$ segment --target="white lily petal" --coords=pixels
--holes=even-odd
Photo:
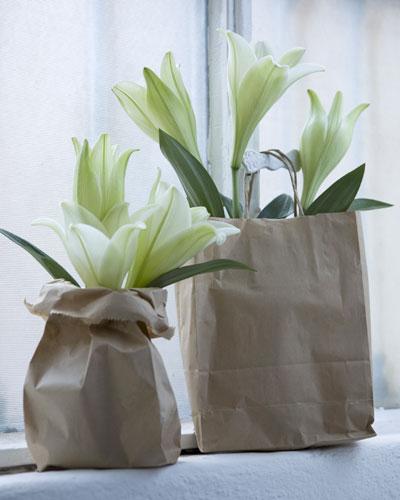
[[[257,59],[261,59],[263,57],[270,55],[272,56],[273,54],[271,49],[267,43],[268,42],[262,41],[257,41],[254,49]]]
[[[327,140],[331,140],[341,125],[343,110],[342,112],[343,102],[343,96],[342,92],[338,91],[336,93],[332,103],[331,108],[328,115],[328,127]]]
[[[156,178],[151,188],[148,200],[148,204],[152,204],[155,203],[159,185],[161,181],[161,169],[157,167]]]
[[[246,73],[257,60],[257,58],[253,49],[249,43],[241,36],[231,31],[226,31],[225,34],[227,38],[229,47],[228,73],[230,88],[231,86],[232,93],[236,94],[243,79]]]
[[[319,65],[307,63],[303,63],[293,67],[290,70],[286,87],[283,89],[282,94],[289,87],[297,81],[302,78],[309,75],[317,72],[321,72],[326,71],[324,67]]]
[[[103,219],[103,224],[105,228],[105,232],[108,236],[112,236],[120,227],[124,225],[129,224],[130,220],[128,209],[129,207],[128,203],[121,203],[118,205],[114,205],[111,209]]]
[[[138,232],[146,228],[142,222],[134,225],[129,224],[121,227],[118,230],[107,244],[99,268],[99,281],[102,286],[114,289],[118,289],[122,287],[124,279],[129,269],[134,263],[134,258],[136,250]]]
[[[151,216],[159,209],[159,205],[155,204],[149,204],[144,207],[132,213],[129,217],[129,223],[134,224],[140,222],[144,222],[146,225],[146,223],[150,217]]]
[[[171,186],[167,183],[163,181],[160,181],[158,184],[157,189],[155,195],[155,201],[156,203],[160,202],[163,198],[165,194],[169,190]]]
[[[182,231],[165,243],[152,253],[151,259],[146,262],[135,286],[147,286],[152,280],[165,273],[175,268],[179,267],[189,260],[201,250],[216,241],[216,230],[212,225],[205,222],[196,225]]]
[[[123,108],[129,116],[143,132],[152,138],[153,140],[158,141],[158,127],[152,120],[149,115],[149,111],[147,107],[146,90],[145,88],[132,82],[120,82],[112,89]]]
[[[166,85],[171,89],[184,105],[189,120],[193,142],[197,141],[196,121],[189,95],[184,85],[181,74],[175,62],[172,52],[167,52],[164,57],[162,62],[160,74],[161,78]]]
[[[103,256],[108,244],[109,240],[105,234],[98,230],[88,225],[82,224],[70,225],[70,231],[72,235],[76,235],[86,258],[88,266],[91,272],[95,277],[97,283],[100,283],[99,276],[100,267]]]
[[[231,224],[220,221],[209,220],[208,223],[212,225],[216,230],[216,245],[222,245],[226,240],[230,236],[235,235],[240,233],[240,229],[237,228]]]
[[[298,64],[302,58],[306,50],[302,47],[295,47],[283,54],[279,61],[279,64],[283,65],[287,65],[290,67],[292,67]]]
[[[72,144],[73,142],[74,150],[77,157],[80,154],[82,146],[81,145],[79,141],[76,137],[73,137],[72,140]]]
[[[84,283],[88,287],[97,286],[97,280],[95,275],[90,268],[85,253],[84,253],[79,241],[74,234],[71,234],[70,230],[66,230],[57,222],[48,218],[40,218],[33,221],[32,225],[38,226],[40,225],[48,227],[55,231],[62,241],[71,262]]]
[[[105,192],[105,201],[106,211],[108,211],[114,206],[123,203],[125,198],[125,180],[127,167],[132,154],[138,151],[138,149],[128,149],[119,156],[114,154],[109,167],[108,189]]]
[[[145,68],[143,72],[147,86],[146,102],[148,111],[153,122],[157,122],[158,128],[164,131],[175,139],[200,161],[201,161],[200,155],[198,149],[196,137],[193,136],[191,125],[191,119],[186,110],[185,105],[165,83],[149,68]]]
[[[102,193],[95,174],[91,168],[90,157],[91,153],[87,139],[85,140],[77,159],[77,164],[75,169],[74,186],[74,202],[86,208],[99,218],[101,217]]]
[[[135,255],[137,251],[138,242],[138,238],[141,232],[147,229],[146,223],[142,222],[138,222],[134,224],[131,224],[132,228],[132,232],[129,238],[125,243],[125,248],[124,252],[123,265],[126,274],[131,266],[134,265]]]
[[[84,207],[72,202],[65,201],[60,204],[63,212],[64,218],[64,225],[67,229],[71,224],[77,224],[81,223],[86,224],[92,226],[101,231],[107,234],[107,229],[99,219],[91,212]]]
[[[179,232],[188,228],[191,226],[191,217],[190,208],[186,198],[179,190],[173,186],[169,186],[167,190],[159,197],[156,195],[157,208],[152,215],[146,219],[148,229],[142,233],[139,237],[135,268],[131,269],[128,279],[130,284],[140,277],[149,260],[151,260],[153,253],[157,251],[158,247],[176,236]],[[162,181],[158,185],[163,186]]]
[[[321,169],[323,173],[323,179],[337,166],[348,150],[352,140],[354,128],[359,115],[369,106],[365,104],[361,104],[350,113],[345,119],[341,119],[339,125],[336,129],[336,133],[330,137],[327,136],[327,143],[324,151],[320,159],[320,164],[324,165]]]
[[[191,224],[193,225],[199,222],[201,222],[205,221],[209,218],[210,214],[209,213],[205,207],[192,207],[191,209],[190,207],[191,219]]]
[[[361,103],[361,104],[357,106],[351,111],[348,114],[345,118],[343,124],[347,127],[352,131],[361,113],[369,107],[369,103]]]
[[[301,162],[304,179],[304,183],[303,192],[312,195],[313,189],[312,184],[315,179],[315,170],[322,155],[324,150],[327,131],[327,115],[316,93],[312,90],[308,90],[308,94],[310,99],[311,108],[309,120],[306,124],[302,134],[300,153]],[[304,198],[303,201],[306,206],[310,203],[310,199]]]
[[[112,145],[111,148],[112,158],[112,162],[115,163],[117,162],[119,155],[119,146],[117,145]]]
[[[191,223],[191,218],[190,207],[186,198],[175,186],[169,186],[168,190],[157,200],[163,210],[161,224],[152,224],[156,227],[158,225],[155,232],[155,239],[153,243],[153,247],[154,249],[163,242],[174,237],[177,233],[190,227]]]
[[[98,140],[95,144],[92,150],[90,155],[90,159],[91,169],[96,172],[101,186],[105,186],[109,178],[109,174],[108,170],[112,163],[113,158],[112,151],[111,142],[110,138],[108,134],[101,134]]]
[[[230,104],[232,113],[232,117],[235,127],[235,122],[237,115],[236,109],[237,110],[239,103],[239,89],[244,76],[255,62],[256,62],[257,58],[252,48],[244,38],[234,32],[226,31],[225,34],[227,38],[229,47],[228,66],[229,96]]]
[[[238,104],[236,114],[234,151],[233,153],[232,164],[234,168],[240,168],[241,162],[248,143],[256,127],[267,112],[273,105],[277,101],[286,85],[289,69],[287,66],[282,66],[275,64],[271,56],[266,56],[255,63],[248,71],[244,77],[239,89],[238,98]]]
[[[67,239],[65,247],[71,262],[87,288],[99,286],[98,282],[98,278],[91,264],[78,236],[75,232],[68,230],[67,233]]]
[[[54,231],[60,238],[64,244],[65,246],[66,238],[66,234],[64,229],[63,226],[56,221],[52,219],[44,217],[40,218],[38,218],[34,220],[31,224],[33,226],[41,226],[48,227]]]

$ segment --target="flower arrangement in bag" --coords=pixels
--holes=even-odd
[[[92,149],[86,139],[81,145],[77,139],[73,139],[77,159],[73,190],[73,201],[62,202],[63,224],[48,218],[37,219],[32,224],[50,227],[60,238],[71,262],[84,285],[89,288],[104,287],[112,289],[131,288],[162,287],[201,273],[217,271],[230,268],[249,269],[245,264],[227,259],[220,259],[193,265],[183,265],[210,244],[223,244],[226,238],[239,232],[237,228],[225,222],[209,220],[209,213],[204,206],[190,206],[187,199],[177,188],[162,181],[160,170],[150,191],[147,204],[132,213],[125,199],[125,174],[129,160],[134,150],[128,150],[119,155],[118,146],[112,146],[108,135],[103,133]],[[1,233],[25,249],[56,279],[65,279],[78,287],[78,282],[52,258],[25,240],[1,228]]]
[[[341,161],[350,146],[355,125],[359,117],[369,105],[360,104],[344,117],[342,111],[343,96],[340,91],[335,95],[330,111],[326,113],[316,93],[308,90],[311,106],[311,112],[301,137],[299,150],[293,150],[286,154],[274,148],[262,153],[246,150],[252,135],[261,120],[292,84],[306,76],[325,70],[319,65],[300,63],[306,49],[296,46],[277,59],[272,55],[265,42],[257,42],[254,47],[236,33],[227,30],[225,34],[229,45],[228,82],[233,138],[231,152],[232,199],[220,193],[215,183],[202,162],[197,143],[195,117],[189,96],[178,68],[171,53],[167,53],[162,62],[160,76],[148,68],[144,68],[145,87],[132,82],[119,82],[112,90],[129,116],[144,132],[158,142],[162,152],[174,168],[182,183],[191,206],[203,205],[213,217],[248,217],[254,177],[261,169],[275,170],[282,167],[288,170],[293,189],[293,198],[286,194],[279,195],[255,215],[262,218],[283,218],[293,215],[312,215],[320,213],[366,210],[388,207],[392,205],[380,201],[356,197],[364,175],[365,165],[360,166],[337,181],[318,196],[321,184]],[[297,177],[299,172],[303,173],[303,186],[301,196],[298,192]]]

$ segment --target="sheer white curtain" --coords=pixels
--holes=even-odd
[[[316,89],[327,108],[337,90],[342,90],[345,97],[345,106],[350,109],[361,102],[368,102],[372,105],[362,116],[357,124],[351,149],[336,172],[328,179],[328,183],[366,161],[366,172],[361,193],[364,197],[371,197],[394,203],[394,208],[373,212],[365,212],[363,216],[369,272],[372,324],[372,336],[376,405],[398,406],[400,402],[400,309],[398,305],[398,284],[400,280],[400,200],[399,135],[398,122],[400,114],[400,67],[397,63],[400,49],[400,2],[391,0],[252,0],[253,40],[266,39],[276,54],[297,45],[307,48],[305,60],[324,65],[327,72],[308,77],[294,86],[270,112],[260,128],[260,144],[262,148],[277,147],[287,150],[298,147],[300,135],[309,110],[306,88]],[[261,198],[264,202],[282,191],[291,192],[284,172],[263,175],[261,182]]]
[[[127,195],[134,205],[144,203],[157,166],[161,166],[166,180],[177,184],[176,177],[154,143],[139,131],[120,108],[110,89],[119,80],[140,80],[142,66],[158,67],[164,52],[172,49],[180,64],[195,107],[201,148],[205,154],[208,122],[207,71],[207,53],[213,55],[211,82],[215,99],[221,99],[225,76],[223,55],[219,71],[214,59],[224,42],[213,35],[207,39],[207,23],[215,28],[209,18],[218,11],[222,24],[232,25],[232,7],[246,17],[252,9],[253,39],[266,39],[278,53],[297,44],[307,48],[306,60],[326,65],[327,73],[311,76],[291,89],[272,110],[260,128],[260,147],[279,147],[286,150],[296,147],[309,109],[305,90],[310,87],[318,91],[327,106],[337,88],[343,90],[349,109],[363,100],[372,105],[360,120],[351,149],[342,166],[329,181],[366,160],[367,168],[362,194],[399,204],[400,171],[397,165],[397,121],[400,109],[398,94],[400,70],[396,64],[400,37],[400,2],[393,0],[208,0],[83,0],[0,0],[0,138],[1,150],[0,225],[32,241],[70,268],[61,245],[55,236],[44,229],[30,227],[30,221],[39,216],[60,217],[59,202],[70,197],[74,160],[70,137],[95,139],[101,132],[110,132],[113,142],[125,147],[138,147],[142,150],[132,159],[127,178]],[[23,306],[23,298],[33,298],[49,276],[27,255],[2,237],[0,242],[0,430],[22,429],[22,387],[27,365],[43,329],[43,321],[31,316]],[[370,275],[375,379],[378,405],[395,405],[400,401],[399,326],[400,309],[397,305],[400,208],[364,214]],[[177,336],[171,341],[158,341],[178,399],[181,418],[189,418]],[[289,192],[289,184],[283,173],[268,173],[261,179],[261,198],[264,202],[284,190]],[[226,104],[213,105],[211,98],[213,148],[219,148],[214,138],[221,136],[218,126],[225,125]],[[211,157],[227,156],[228,139],[221,142],[222,153],[211,151]],[[169,296],[171,323],[175,320],[173,294]]]
[[[125,148],[134,146],[141,149],[131,161],[127,177],[127,198],[136,206],[145,201],[157,167],[162,166],[164,179],[177,184],[176,177],[151,140],[146,138],[129,119],[111,92],[112,85],[120,80],[142,80],[141,69],[146,65],[158,70],[164,52],[172,50],[180,64],[196,110],[201,147],[205,150],[207,114],[206,81],[206,2],[193,0],[160,0],[149,2],[138,0],[89,1],[75,0],[0,0],[0,138],[1,150],[0,225],[30,240],[70,269],[62,247],[56,237],[45,229],[30,227],[30,221],[39,216],[60,217],[59,202],[70,198],[75,155],[70,141],[71,136],[93,140],[102,132],[110,132],[112,141]],[[43,321],[31,316],[23,305],[24,297],[34,298],[48,276],[34,260],[11,243],[0,238],[0,430],[22,429],[22,385],[28,363],[43,330]],[[171,378],[177,394],[182,418],[189,416],[176,337],[173,341],[158,344],[167,362]],[[173,294],[170,295],[169,307],[172,323],[174,319]]]

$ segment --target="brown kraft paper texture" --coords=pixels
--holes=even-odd
[[[168,326],[165,308],[166,291],[158,289],[138,289],[114,291],[107,289],[80,289],[58,280],[44,286],[36,303],[27,305],[32,313],[43,317],[46,321],[44,333],[30,363],[24,387],[24,411],[26,436],[29,449],[40,471],[52,466],[67,468],[119,468],[159,466],[175,463],[180,453],[180,425],[175,398],[162,360],[151,339],[157,337],[171,338],[174,330]]]
[[[358,213],[343,213],[302,217],[282,220],[253,219],[228,221],[242,230],[239,236],[230,238],[224,245],[208,247],[194,262],[220,258],[238,259],[258,271],[254,272],[231,270],[197,276],[176,285],[178,316],[183,360],[199,449],[204,452],[258,450],[289,450],[340,443],[375,436],[372,426],[374,415],[370,358],[368,294],[360,223]]]

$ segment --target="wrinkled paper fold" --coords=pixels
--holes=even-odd
[[[368,306],[365,268],[358,214],[344,213],[303,217],[283,220],[250,219],[229,221],[241,229],[241,234],[220,246],[208,247],[194,262],[222,258],[237,259],[256,269],[256,273],[231,270],[198,276],[176,285],[178,318],[185,372],[199,448],[205,452],[255,450],[286,450],[333,444],[375,436],[372,426],[374,416],[370,359]]]
[[[65,282],[57,280],[43,287],[39,297],[33,304],[27,304],[29,311],[46,319],[45,331],[30,363],[24,387],[24,411],[26,436],[29,448],[39,471],[51,466],[69,468],[117,468],[158,466],[175,463],[180,453],[180,425],[175,398],[161,357],[150,339],[157,337],[171,338],[174,329],[169,327],[165,311],[166,291],[158,289],[138,289],[114,291],[107,289],[79,289]]]

